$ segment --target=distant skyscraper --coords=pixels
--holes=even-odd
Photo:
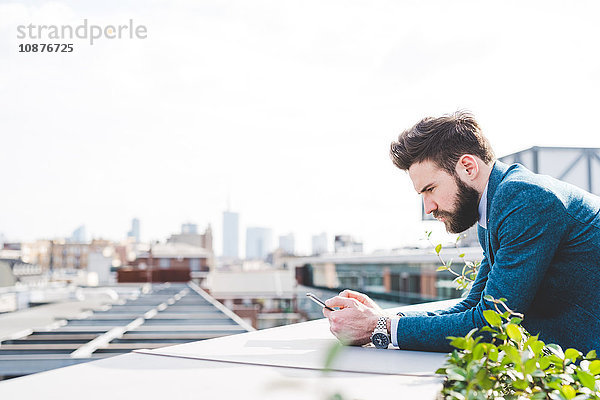
[[[85,225],[81,225],[76,229],[73,232],[71,236],[70,241],[76,243],[84,243],[87,241],[86,234],[86,230]]]
[[[140,243],[140,222],[138,218],[133,218],[131,224],[131,230],[128,232],[127,237],[131,237],[134,238],[136,243]]]
[[[288,233],[287,235],[283,235],[279,236],[279,247],[280,249],[284,250],[284,252],[291,255],[295,253],[295,238],[293,233]]]
[[[246,233],[246,259],[264,259],[272,250],[272,232],[270,228],[254,227],[248,227]]]
[[[198,228],[197,224],[189,223],[183,223],[181,227],[181,233],[184,234],[198,234]]]
[[[240,214],[228,211],[223,212],[223,257],[234,258],[239,258],[239,215]]]
[[[325,232],[321,233],[321,234],[312,236],[312,254],[315,255],[324,254],[328,252],[328,247],[327,236]]]

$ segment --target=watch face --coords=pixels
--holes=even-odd
[[[376,348],[385,349],[383,348],[388,348],[390,341],[387,335],[383,333],[374,333],[372,337],[372,342],[375,346]]]

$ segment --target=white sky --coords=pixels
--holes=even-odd
[[[0,3],[0,163],[2,190],[0,201],[0,231],[9,241],[67,236],[82,223],[93,237],[121,239],[128,230],[132,216],[141,219],[142,239],[164,239],[187,221],[213,225],[216,253],[221,254],[221,215],[230,193],[232,209],[241,213],[242,237],[247,225],[272,227],[276,235],[294,231],[300,251],[309,251],[310,235],[326,231],[331,239],[335,233],[348,233],[364,240],[366,250],[397,247],[423,237],[419,200],[405,174],[395,169],[388,156],[389,143],[420,118],[466,108],[474,112],[499,156],[536,145],[600,147],[597,113],[600,89],[599,10],[598,2],[366,1],[252,1],[137,1],[67,2],[24,1]],[[125,24],[130,18],[148,28],[147,40],[102,40],[91,46],[84,40],[64,40],[75,45],[75,52],[62,54],[18,53],[17,24],[81,24],[86,17],[90,25]]]

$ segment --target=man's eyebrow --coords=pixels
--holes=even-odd
[[[418,194],[420,194],[427,190],[432,186],[435,184],[432,183],[430,183],[428,184],[419,191],[418,190]]]

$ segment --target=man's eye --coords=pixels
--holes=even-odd
[[[434,188],[432,187],[431,187],[427,189],[428,192],[432,192]]]

